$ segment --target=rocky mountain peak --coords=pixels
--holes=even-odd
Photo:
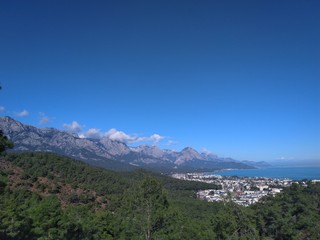
[[[20,132],[27,129],[26,128],[29,126],[23,124],[18,121],[17,121],[10,117],[6,116],[4,117],[0,117],[0,129],[2,129],[6,134],[8,131],[13,132]]]
[[[103,138],[99,140],[99,143],[103,145],[106,150],[113,155],[123,155],[127,154],[131,151],[129,147],[124,143],[119,141],[112,140],[108,138]]]
[[[202,156],[194,149],[190,147],[186,147],[180,152],[179,156],[175,162],[178,165],[180,165],[186,162],[186,161],[197,160],[204,160]]]
[[[142,145],[132,148],[132,150],[143,154],[152,156],[160,158],[160,157],[164,157],[165,153],[164,151],[157,146],[155,145]]]
[[[184,148],[181,152],[182,155],[183,153],[183,155],[192,157],[196,159],[202,159],[202,156],[194,149],[190,147],[188,147]]]
[[[182,152],[187,152],[194,153],[198,153],[196,150],[191,147],[187,146],[189,147],[185,147],[185,148],[180,151]]]

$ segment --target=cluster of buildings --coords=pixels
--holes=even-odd
[[[277,179],[258,177],[251,178],[245,177],[229,177],[217,175],[208,175],[201,173],[187,173],[185,174],[173,174],[172,177],[179,179],[204,182],[208,183],[212,183],[218,186],[219,189],[210,189],[198,191],[197,194],[198,198],[211,202],[228,201],[232,201],[240,205],[244,206],[248,206],[259,201],[263,197],[269,195],[274,195],[281,192],[284,187],[288,187],[292,185],[293,181],[288,179]]]

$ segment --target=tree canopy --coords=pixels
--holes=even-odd
[[[145,171],[138,171],[130,173],[118,173],[95,167],[90,166],[84,163],[50,153],[8,153],[0,158],[0,239],[8,240],[33,239],[187,239],[320,239],[320,184],[314,184],[310,182],[306,186],[294,185],[274,197],[267,197],[257,204],[249,207],[245,207],[229,203],[210,203],[196,199],[196,190],[213,186],[184,181]]]
[[[13,147],[14,145],[13,144],[8,138],[8,137],[4,135],[3,131],[0,128],[0,153],[2,153],[6,151],[8,149],[14,148]]]

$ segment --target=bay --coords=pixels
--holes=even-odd
[[[212,174],[224,176],[228,176],[249,177],[257,177],[280,178],[287,178],[293,180],[300,180],[307,179],[309,180],[320,179],[320,167],[271,167],[271,168],[249,169],[230,170],[226,170],[218,172],[211,172],[206,174]]]

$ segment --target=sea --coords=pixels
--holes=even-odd
[[[320,180],[320,167],[316,166],[318,167],[275,167],[255,169],[248,169],[230,170],[226,170],[218,172],[210,172],[205,174],[212,175],[230,176],[247,177],[262,177],[282,179],[287,178],[285,179],[298,180],[302,180],[306,179],[311,180],[316,180],[314,179]]]

